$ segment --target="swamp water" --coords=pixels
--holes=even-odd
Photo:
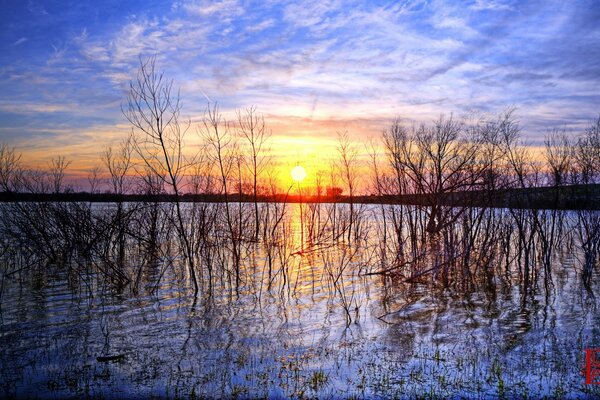
[[[350,398],[431,397],[520,398],[559,397],[584,398],[600,396],[599,386],[584,384],[584,349],[600,347],[600,313],[596,296],[599,283],[595,271],[585,286],[582,277],[583,256],[577,231],[580,222],[574,213],[564,213],[560,240],[554,241],[551,268],[551,285],[541,264],[544,255],[538,250],[530,253],[533,280],[528,288],[523,286],[523,262],[517,234],[510,236],[509,257],[499,253],[486,274],[480,267],[470,269],[468,284],[460,263],[443,264],[428,273],[437,259],[429,254],[416,273],[406,263],[387,275],[369,274],[389,267],[388,254],[411,241],[387,237],[383,246],[380,207],[368,206],[361,210],[362,238],[350,242],[342,239],[300,244],[298,237],[310,236],[293,223],[297,210],[289,211],[287,243],[271,256],[272,269],[269,277],[267,251],[257,243],[246,245],[244,252],[241,284],[236,287],[227,269],[213,274],[210,291],[205,284],[196,298],[184,268],[169,267],[182,261],[176,257],[144,266],[138,290],[118,289],[93,269],[84,274],[58,265],[47,265],[28,272],[4,270],[0,308],[0,396],[31,398],[93,397],[98,398],[205,398],[283,398],[287,397]],[[494,217],[512,227],[508,211],[493,211]],[[448,251],[448,237],[438,237],[437,251]],[[496,252],[499,243],[495,240],[479,253]],[[412,247],[432,245],[414,242]],[[452,229],[460,236],[460,226]],[[102,356],[115,359],[99,361]]]

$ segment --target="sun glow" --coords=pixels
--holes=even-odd
[[[301,182],[305,179],[306,175],[306,171],[303,167],[298,165],[291,170],[291,175],[293,180],[297,182]]]

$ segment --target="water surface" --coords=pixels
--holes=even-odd
[[[498,265],[488,281],[475,278],[476,284],[462,285],[455,274],[451,284],[442,284],[430,273],[411,283],[399,275],[367,275],[381,268],[381,216],[379,207],[370,207],[362,218],[367,233],[360,244],[341,240],[327,244],[299,243],[299,236],[306,236],[292,220],[298,216],[293,210],[287,217],[290,226],[288,249],[277,255],[270,278],[267,272],[267,256],[260,244],[249,244],[244,253],[242,284],[236,287],[227,273],[217,274],[212,285],[194,296],[185,269],[171,266],[182,261],[177,258],[145,266],[139,292],[117,288],[95,273],[83,277],[62,265],[51,265],[35,273],[15,273],[4,277],[0,318],[0,394],[28,398],[88,397],[166,397],[179,398],[202,397],[281,398],[285,397],[354,398],[425,397],[592,397],[600,394],[596,385],[585,385],[582,370],[584,348],[600,347],[599,318],[596,275],[587,287],[582,283],[582,254],[576,239],[576,217],[569,215],[561,222],[573,244],[557,246],[552,254],[552,283],[548,291],[538,253],[538,277],[524,298],[516,257],[509,271]],[[97,361],[99,356],[117,356],[115,361]]]

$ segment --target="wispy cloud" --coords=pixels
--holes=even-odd
[[[26,42],[28,39],[26,37],[22,37],[20,38],[14,42],[13,41],[13,46],[17,46],[21,44]]]
[[[259,32],[272,27],[275,25],[276,21],[272,18],[269,18],[262,21],[258,21],[254,23],[249,24],[245,31],[253,33],[255,32]]]
[[[229,16],[233,16],[242,14],[244,10],[238,2],[237,0],[203,1],[195,1],[191,1],[177,2],[175,8],[180,7],[188,13],[193,15],[206,16],[214,14],[221,14]]]
[[[26,102],[26,103],[11,101],[0,101],[0,112],[8,112],[18,114],[43,113],[70,112],[78,108],[76,104],[38,103]]]
[[[32,14],[37,15],[47,15],[48,13],[42,4],[31,0],[29,0],[27,6],[27,8]]]
[[[0,57],[0,112],[5,113],[0,128],[15,128],[29,118],[28,129],[42,129],[44,121],[35,114],[52,115],[47,125],[75,123],[80,128],[121,123],[119,105],[142,57],[156,55],[160,65],[181,89],[185,112],[194,118],[201,114],[208,100],[219,101],[226,113],[243,106],[254,105],[269,116],[280,135],[309,135],[312,128],[320,132],[317,136],[335,135],[335,130],[345,126],[366,136],[370,129],[375,136],[384,122],[399,114],[415,121],[431,120],[441,113],[461,113],[470,108],[490,112],[517,105],[525,134],[535,138],[552,124],[564,123],[577,128],[598,113],[600,76],[600,6],[594,3],[491,1],[450,2],[446,1],[361,2],[353,0],[264,1],[240,0],[204,1],[197,0],[151,3],[133,0],[117,12],[92,2],[82,2],[77,8],[57,3],[47,10],[39,3],[28,1],[17,16],[24,26],[12,22],[1,25],[7,41]],[[340,125],[323,121],[344,121]],[[303,128],[293,128],[301,120]]]

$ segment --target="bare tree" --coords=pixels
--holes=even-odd
[[[95,194],[98,190],[99,186],[101,182],[100,174],[101,172],[101,167],[99,166],[95,166],[89,170],[88,173],[88,177],[87,177],[90,189],[90,193]]]
[[[133,136],[129,135],[128,138],[121,142],[119,146],[116,150],[111,146],[107,147],[104,151],[101,156],[102,161],[109,172],[109,180],[113,193],[120,195],[127,193],[130,189],[128,179],[128,174],[133,166],[132,156],[134,151],[133,142]]]
[[[186,225],[183,218],[180,202],[181,187],[183,178],[187,169],[193,164],[193,160],[187,160],[183,152],[185,135],[189,127],[189,121],[185,123],[180,122],[181,103],[179,93],[173,93],[173,81],[165,79],[162,72],[158,72],[155,67],[155,56],[144,61],[140,59],[140,68],[136,79],[130,83],[129,91],[127,99],[127,106],[122,112],[133,127],[132,136],[133,148],[149,170],[153,175],[162,179],[174,194],[178,234],[182,241],[196,295],[199,289],[195,268],[193,249],[187,234]]]
[[[491,195],[496,189],[506,188],[510,183],[508,179],[509,168],[506,162],[507,148],[503,145],[507,135],[512,136],[518,135],[518,126],[514,117],[514,108],[510,108],[500,113],[496,119],[482,119],[468,126],[467,129],[472,140],[480,143],[478,159],[483,168],[481,187]],[[515,142],[509,138],[510,144]]]
[[[264,148],[271,134],[266,128],[263,115],[258,115],[255,107],[250,107],[242,111],[238,111],[237,116],[240,135],[244,137],[248,143],[251,149],[250,160],[250,171],[252,178],[252,186],[254,205],[255,228],[254,239],[258,240],[260,219],[258,204],[258,182],[267,160],[263,153],[265,149]]]
[[[441,202],[445,194],[455,192],[468,190],[476,188],[484,171],[484,167],[478,162],[479,142],[467,137],[463,124],[455,121],[452,117],[448,118],[441,117],[431,126],[422,125],[417,129],[409,130],[401,126],[400,122],[395,121],[390,130],[384,133],[384,140],[390,152],[390,160],[398,178],[398,189],[412,187],[414,193],[428,195],[423,198],[427,201],[429,217],[427,225],[427,232],[438,232],[446,225],[455,221],[461,214],[460,210],[443,207]]]
[[[389,129],[384,130],[382,134],[385,148],[387,152],[388,162],[395,178],[395,187],[394,194],[403,194],[408,193],[409,189],[408,181],[409,177],[406,172],[409,161],[407,158],[411,153],[411,147],[412,143],[409,139],[409,130],[405,127],[400,118],[396,118],[392,123]],[[424,161],[420,159],[415,161],[415,166]]]
[[[125,254],[126,240],[125,233],[129,224],[128,218],[124,210],[123,195],[129,191],[128,173],[132,167],[132,160],[133,148],[132,143],[133,139],[131,134],[126,140],[122,141],[115,151],[112,146],[106,148],[101,157],[103,162],[109,173],[109,180],[113,193],[118,196],[116,202],[117,208],[115,217],[111,226],[116,229],[118,252],[118,258],[120,266],[124,262]]]
[[[61,193],[64,189],[64,182],[66,169],[67,169],[71,162],[66,160],[65,156],[59,156],[52,159],[49,165],[48,170],[51,188],[52,188],[54,193]]]
[[[502,123],[500,129],[501,141],[500,145],[504,154],[504,161],[507,166],[509,178],[508,186],[515,186],[521,188],[525,188],[529,186],[529,176],[531,172],[530,154],[527,148],[519,145],[520,129],[516,121],[508,119]]]
[[[351,143],[347,131],[341,132],[343,133],[338,132],[338,150],[340,158],[341,168],[343,180],[348,190],[348,195],[350,203],[350,210],[348,230],[348,241],[350,241],[352,234],[352,230],[355,217],[354,202],[354,197],[357,177],[355,167],[357,156],[357,150]]]
[[[572,146],[564,130],[559,130],[555,129],[548,134],[545,139],[545,158],[551,174],[552,185],[556,186],[560,186],[564,184],[567,176],[571,169],[572,161]]]
[[[241,252],[240,251],[240,232],[234,224],[232,213],[229,200],[229,181],[234,170],[237,152],[237,145],[233,140],[229,125],[220,113],[217,104],[212,105],[208,105],[203,122],[199,129],[199,133],[203,138],[209,150],[212,150],[212,154],[218,169],[218,173],[220,178],[221,188],[224,198],[226,221],[231,242],[234,265],[236,272],[236,287],[240,282],[240,276],[239,272]]]
[[[15,149],[4,143],[0,143],[0,189],[6,192],[18,191],[21,171],[21,154],[16,153]]]
[[[396,118],[392,123],[390,127],[382,132],[384,147],[387,153],[388,163],[391,170],[390,179],[382,174],[380,182],[382,192],[391,195],[398,195],[416,192],[416,185],[411,183],[411,180],[407,171],[407,166],[410,161],[409,157],[412,152],[412,143],[409,139],[409,131],[400,118]],[[389,211],[393,228],[395,233],[396,242],[401,244],[404,219],[404,208],[391,207]],[[408,218],[408,222],[411,233],[411,241],[416,242],[415,229],[412,218]],[[422,157],[418,159],[413,158],[413,164],[417,168],[425,163]]]
[[[575,150],[575,160],[579,175],[579,180],[584,184],[600,182],[600,116],[584,133],[577,142]]]

